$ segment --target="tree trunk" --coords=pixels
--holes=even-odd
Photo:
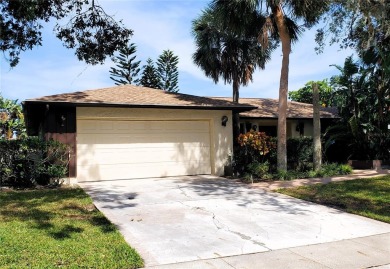
[[[11,128],[12,127],[8,127],[8,128],[5,135],[6,136],[6,140],[11,140],[13,136],[13,132]]]
[[[240,132],[239,113],[233,111],[233,145],[234,147],[238,145],[238,137],[240,133]],[[234,103],[238,103],[239,101],[239,82],[237,78],[238,77],[236,77],[233,82],[233,101]]]
[[[278,31],[282,46],[282,54],[283,52],[282,64],[280,80],[279,95],[278,120],[278,127],[277,134],[278,138],[277,147],[277,166],[278,170],[287,171],[287,153],[286,130],[287,98],[288,86],[289,64],[289,55],[291,51],[291,39],[289,35],[287,27],[285,23],[284,16],[280,6],[276,6],[273,11],[276,21]]]
[[[235,78],[233,82],[233,101],[234,103],[238,103],[239,101],[239,83],[238,78]]]
[[[314,170],[318,170],[321,168],[322,162],[321,137],[320,139],[321,132],[320,119],[320,112],[319,93],[318,84],[314,82],[312,86],[313,90],[313,139],[314,147],[313,158]]]

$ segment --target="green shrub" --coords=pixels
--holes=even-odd
[[[306,177],[309,178],[313,178],[318,177],[318,175],[316,171],[312,170],[306,172]]]
[[[267,162],[262,163],[254,162],[250,164],[249,164],[247,169],[251,175],[255,176],[257,178],[262,179],[266,179],[270,178],[269,171],[269,163]]]
[[[310,137],[301,137],[299,138],[291,138],[287,139],[287,160],[289,168],[294,170],[301,171],[307,171],[313,169],[313,139]]]
[[[286,171],[280,170],[278,170],[277,172],[273,177],[278,180],[291,180],[295,179],[306,178],[308,173],[299,171],[291,170]]]
[[[56,141],[43,141],[37,138],[27,138],[29,139],[11,140],[0,140],[0,149],[1,153],[0,160],[0,185],[4,185],[16,187],[30,187],[36,185],[36,184],[45,185],[49,184],[51,180],[57,181],[67,175],[68,159],[69,150],[67,146]]]
[[[349,174],[352,172],[352,168],[348,165],[344,164],[331,163],[329,164],[324,164],[320,170],[316,171],[311,170],[307,171],[298,171],[294,170],[284,171],[278,171],[274,174],[272,176],[273,179],[280,180],[289,180],[306,178],[329,177]]]
[[[248,172],[249,165],[253,163],[263,163],[269,160],[272,151],[275,151],[276,147],[275,140],[271,137],[262,132],[257,132],[252,130],[249,132],[244,134],[240,134],[238,138],[238,146],[235,148],[233,160],[232,164],[234,172],[237,174],[243,175]]]
[[[254,182],[253,177],[253,175],[249,173],[245,173],[243,177],[241,179],[242,182],[247,183],[252,183]]]
[[[323,164],[320,170],[316,172],[316,176],[319,177],[329,177],[339,175],[343,175],[350,174],[352,171],[352,167],[346,164],[329,163],[331,164]]]
[[[339,166],[339,174],[344,175],[351,174],[353,172],[353,168],[350,165],[346,164],[342,164],[340,165]]]

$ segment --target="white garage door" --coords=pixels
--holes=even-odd
[[[79,182],[88,181],[124,179],[203,174],[211,174],[210,153],[210,130],[208,121],[129,121],[97,120],[77,120],[77,177]]]

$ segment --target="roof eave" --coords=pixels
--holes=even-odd
[[[92,102],[72,102],[56,101],[34,100],[25,100],[24,103],[26,105],[34,104],[41,105],[54,105],[77,107],[109,107],[132,108],[154,108],[177,109],[185,109],[208,110],[230,110],[239,112],[243,112],[250,111],[258,108],[250,105],[244,106],[246,105],[234,106],[224,106],[202,105],[175,105],[153,104],[132,104],[114,103]]]
[[[279,118],[275,117],[257,116],[240,116],[240,118],[245,119],[272,119],[276,120]],[[314,118],[312,117],[287,117],[287,119],[296,119],[309,120]],[[341,117],[337,117],[336,116],[332,117],[319,117],[322,119],[338,119]]]

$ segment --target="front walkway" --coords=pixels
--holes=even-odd
[[[319,178],[299,179],[288,181],[278,181],[260,182],[249,185],[254,188],[258,188],[265,189],[270,191],[282,188],[290,188],[309,185],[320,184],[326,184],[332,182],[352,180],[359,178],[368,178],[386,175],[390,175],[390,170],[378,170],[380,171],[372,170],[353,170],[352,174],[340,176]]]

